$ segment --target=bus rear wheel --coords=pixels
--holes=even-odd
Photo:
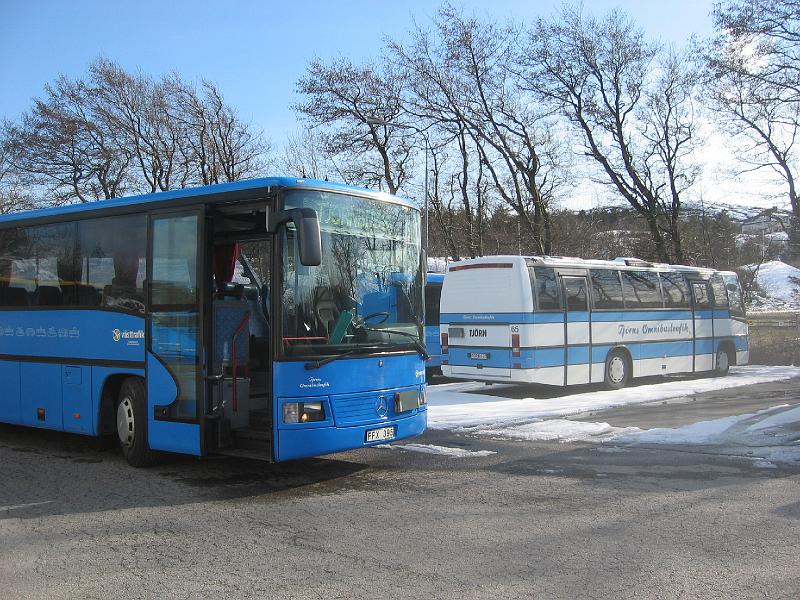
[[[150,465],[154,462],[155,455],[150,449],[147,443],[146,394],[142,380],[138,378],[128,378],[122,384],[117,401],[116,416],[116,428],[123,454],[129,464],[135,467],[142,467]]]
[[[714,373],[718,376],[724,376],[728,374],[731,362],[729,353],[726,348],[722,348],[717,349]]]
[[[612,352],[607,359],[605,369],[605,384],[609,389],[616,390],[626,387],[630,379],[630,364],[624,352],[616,350]]]

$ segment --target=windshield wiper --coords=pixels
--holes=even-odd
[[[411,339],[414,346],[423,359],[423,361],[428,361],[430,357],[425,348],[416,335],[403,331],[391,329],[377,328],[369,327],[362,325],[363,330],[384,333],[395,334],[403,336]]]
[[[361,346],[339,354],[332,355],[322,359],[305,363],[304,368],[307,370],[315,370],[334,361],[350,356],[366,352],[370,352],[383,349],[383,346]]]

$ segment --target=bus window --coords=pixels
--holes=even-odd
[[[622,289],[618,270],[601,270],[591,270],[592,289],[593,305],[594,309],[624,309]]]
[[[79,223],[78,232],[78,259],[80,277],[74,291],[76,304],[80,306],[102,305],[145,313],[143,282],[145,278],[147,223],[146,216],[142,214],[86,220]]]
[[[533,275],[532,281],[537,310],[562,310],[561,296],[554,269],[542,267],[529,268],[529,273]]]
[[[627,308],[641,309],[646,308],[661,308],[663,305],[661,289],[657,273],[645,271],[622,271],[622,277],[624,294],[625,306]]]
[[[24,258],[31,261],[26,267],[26,272],[34,271],[34,290],[30,297],[32,306],[62,306],[71,304],[70,298],[65,293],[68,286],[75,283],[75,236],[76,228],[74,223],[34,226],[28,230],[27,254]]]
[[[665,303],[665,308],[689,308],[688,288],[686,282],[682,273],[669,273],[661,272],[659,275],[661,279]]]
[[[425,324],[429,326],[438,326],[440,317],[440,300],[442,288],[441,284],[434,284],[428,283],[425,288]]]
[[[692,285],[695,308],[698,309],[708,309],[712,307],[712,299],[709,290],[708,282],[702,281],[704,282],[694,282]]]
[[[588,305],[587,301],[585,277],[564,277],[563,279],[566,297],[566,302],[567,310],[581,312],[588,311]]]
[[[728,297],[725,290],[725,285],[721,276],[716,274],[711,277],[710,282],[713,295],[713,303],[716,309],[725,309],[729,308]]]
[[[745,312],[741,290],[738,279],[735,275],[724,275],[723,279],[727,293],[731,314],[740,317],[745,317]]]

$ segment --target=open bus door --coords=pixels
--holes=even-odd
[[[198,455],[202,454],[199,417],[202,413],[203,387],[200,383],[203,339],[201,291],[204,262],[201,226],[204,217],[201,210],[155,213],[150,217],[150,259],[148,263],[149,350],[147,358],[148,437],[150,449],[172,451]]]

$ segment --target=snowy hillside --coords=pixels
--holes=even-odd
[[[758,269],[756,278],[760,291],[754,295],[753,301],[748,309],[753,311],[778,310],[797,310],[800,306],[800,269],[777,260],[766,262],[760,265],[747,265],[746,269]]]

